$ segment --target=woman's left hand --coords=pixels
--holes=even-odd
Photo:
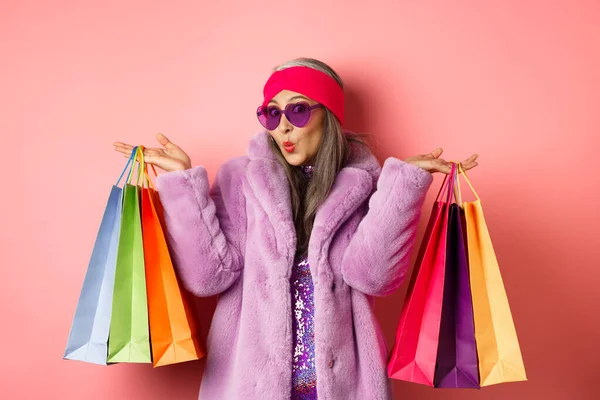
[[[452,163],[444,160],[440,158],[443,151],[441,148],[437,148],[430,153],[407,158],[405,162],[415,165],[431,173],[439,172],[447,174],[451,174]],[[477,153],[472,155],[472,156],[461,162],[462,169],[466,171],[475,167],[479,164],[476,161],[478,157]]]

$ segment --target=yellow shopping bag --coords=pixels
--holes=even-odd
[[[506,382],[523,381],[527,380],[519,344],[506,293],[488,229],[486,225],[480,200],[465,172],[459,164],[459,169],[477,199],[472,202],[461,202],[464,210],[467,241],[469,267],[475,326],[475,333],[478,355],[481,387]]]

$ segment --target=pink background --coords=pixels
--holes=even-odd
[[[254,114],[264,82],[274,65],[299,55],[321,58],[336,69],[347,82],[349,128],[374,133],[381,162],[390,155],[403,158],[441,146],[447,159],[460,160],[477,151],[481,165],[469,175],[483,200],[521,343],[530,382],[505,384],[476,391],[438,390],[402,382],[394,383],[397,399],[597,399],[600,346],[598,155],[600,128],[600,4],[596,1],[369,1],[353,7],[349,1],[115,1],[3,1],[0,7],[0,127],[3,169],[0,291],[2,360],[0,364],[0,397],[7,399],[195,399],[205,362],[153,369],[148,365],[117,365],[108,368],[61,359],[79,292],[107,196],[126,161],[111,148],[113,140],[155,146],[154,134],[161,131],[189,152],[195,165],[206,165],[211,178],[226,158],[245,153],[248,139],[260,128]],[[406,286],[400,292],[376,302],[377,313],[391,346]],[[198,303],[205,336],[215,299],[204,299]],[[426,221],[442,177],[438,175],[425,205],[422,223]]]

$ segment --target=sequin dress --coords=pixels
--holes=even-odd
[[[291,400],[312,400],[317,399],[314,330],[314,288],[309,264],[306,256],[296,254],[291,280],[291,290],[293,310],[293,361]],[[310,179],[312,175],[312,166],[302,166],[303,173]]]

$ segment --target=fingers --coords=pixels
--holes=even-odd
[[[115,151],[122,153],[127,157],[130,157],[133,150],[134,146],[127,144],[119,142],[114,142],[113,144],[115,147]],[[145,158],[149,156],[163,155],[165,149],[153,148],[148,148],[144,147],[143,153]]]
[[[181,168],[181,163],[167,155],[166,150],[161,148],[143,148],[144,162],[149,165],[153,165],[166,171],[170,171]],[[134,147],[128,144],[118,142],[112,143],[115,147],[115,151],[122,153],[125,158],[130,158]]]
[[[420,161],[426,163],[422,165],[426,166],[424,167],[431,172],[439,172],[443,173],[448,174],[452,173],[452,164],[460,164],[462,170],[466,171],[478,166],[477,160],[479,156],[478,154],[474,154],[468,158],[464,161],[460,163],[449,162],[443,159],[439,158],[441,155],[443,150],[439,147],[430,153],[423,156],[426,159]]]
[[[177,147],[177,146],[170,141],[166,136],[161,133],[157,133],[156,137],[159,143],[165,147],[167,149],[169,149]]]
[[[435,148],[431,153],[424,155],[426,159],[427,158],[432,159],[436,159],[440,157],[443,152],[443,149],[441,148]]]
[[[162,149],[144,149],[144,158],[145,162],[152,164],[153,164],[157,162],[160,162],[165,159],[164,154],[164,150]]]
[[[478,154],[473,154],[473,155],[465,160],[461,163],[464,167],[464,165],[469,165],[473,163],[477,160],[478,156]]]
[[[436,160],[432,160],[432,164],[431,169],[435,171],[444,173],[449,174],[452,172],[452,164],[449,162],[442,159],[434,159]]]
[[[115,150],[116,151],[124,154],[124,156],[128,158],[130,157],[133,150],[133,146],[124,143],[118,142],[113,143]]]
[[[148,155],[144,154],[144,160],[146,163],[155,165],[162,164],[164,161],[164,156],[160,154],[156,153],[152,153]]]
[[[474,162],[470,164],[465,166],[466,165],[462,165],[462,170],[465,171],[469,170],[479,165],[478,164],[477,162],[476,162]]]
[[[120,142],[114,142],[113,144],[115,147],[115,149],[127,149],[131,151],[132,150],[134,146]]]
[[[123,149],[119,148],[115,148],[116,151],[124,154],[125,156],[130,157],[131,155],[131,151],[127,151]]]
[[[465,163],[468,162],[472,162],[476,160],[479,156],[478,154],[474,154],[466,160],[465,159]]]
[[[460,163],[463,170],[467,171],[477,166],[479,164],[475,161],[478,159],[479,155],[477,154],[473,154],[473,155],[465,160],[461,163]]]

